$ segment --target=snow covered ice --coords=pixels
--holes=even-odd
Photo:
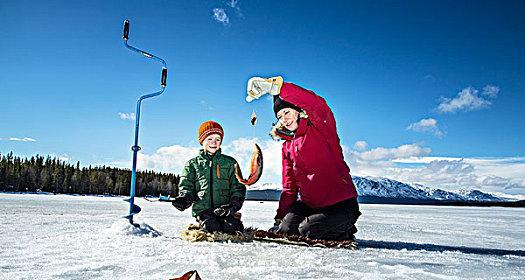
[[[16,194],[0,194],[0,279],[168,279],[196,269],[204,280],[213,279],[523,279],[525,269],[525,208],[498,208],[382,205],[360,205],[363,214],[357,224],[359,231],[356,235],[360,245],[358,250],[334,249],[279,245],[271,243],[189,243],[179,238],[179,232],[194,220],[189,211],[179,212],[168,203],[148,202],[138,197],[136,201],[143,211],[134,218],[141,228],[132,227],[122,216],[127,214],[129,204],[116,197]],[[272,225],[277,202],[265,202],[248,201],[242,209],[244,225],[266,229]]]

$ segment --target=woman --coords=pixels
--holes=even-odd
[[[336,124],[334,116],[324,99],[312,92],[291,83],[284,83],[281,77],[266,79],[255,77],[248,82],[248,102],[268,93],[274,96],[273,109],[278,120],[272,131],[273,136],[284,140],[282,148],[282,183],[283,187],[275,219],[276,223],[274,229],[279,233],[291,235],[301,235],[314,239],[337,240],[353,239],[356,231],[355,223],[361,214],[357,201],[357,193],[350,174],[350,170],[344,160],[342,149],[336,128]]]

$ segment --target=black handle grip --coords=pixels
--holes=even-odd
[[[124,23],[123,38],[124,40],[128,40],[129,32],[129,20],[125,20]]]
[[[167,79],[167,69],[163,67],[162,70],[161,85],[162,87],[166,87]]]

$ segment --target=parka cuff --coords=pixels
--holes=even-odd
[[[236,196],[234,196],[230,198],[230,203],[229,203],[231,207],[233,207],[235,211],[234,212],[238,211],[242,208],[243,202],[241,198]]]

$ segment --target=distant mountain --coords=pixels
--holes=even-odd
[[[509,201],[508,199],[495,196],[491,194],[485,193],[478,190],[470,190],[448,191],[440,189],[425,187],[421,185],[412,186],[401,182],[385,178],[360,177],[356,176],[352,178],[359,194],[365,200],[366,196],[372,199],[382,198],[407,200],[412,201],[426,201],[431,202],[435,201],[474,202],[504,202]]]
[[[246,199],[247,200],[270,201],[278,201],[280,197],[282,186],[279,184],[265,183],[261,185],[252,186],[247,188]]]
[[[511,202],[512,200],[476,190],[445,191],[441,189],[431,188],[420,185],[411,185],[385,178],[362,177],[354,176],[353,180],[359,195],[359,202],[364,203],[404,204],[435,204],[458,205],[473,205],[479,203],[491,204],[498,205],[496,204]],[[277,184],[264,184],[248,188],[247,196],[247,200],[279,200],[281,190],[281,186]]]
[[[270,189],[258,189],[256,190],[248,190],[246,194],[246,200],[269,201],[278,201],[280,197],[281,191],[282,190]]]

